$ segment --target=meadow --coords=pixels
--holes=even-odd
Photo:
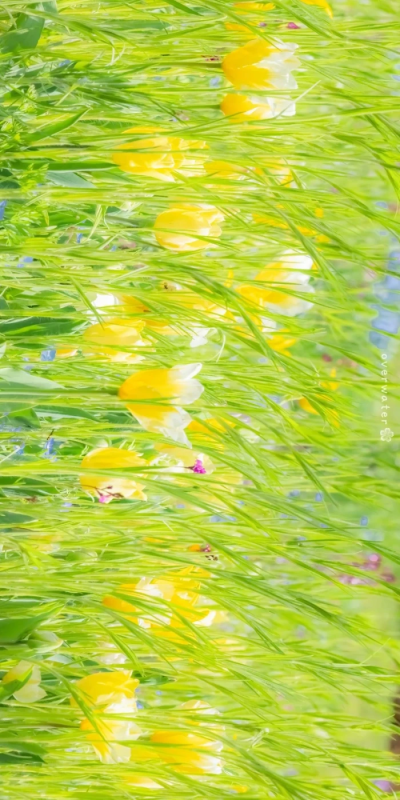
[[[0,784],[2,800],[228,799],[242,794],[249,800],[371,800],[397,796],[400,785],[399,741],[399,480],[400,98],[400,23],[397,0],[278,0],[271,2],[206,0],[10,0],[0,6],[0,444]]]

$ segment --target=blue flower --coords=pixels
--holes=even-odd
[[[49,362],[54,361],[54,360],[56,356],[56,349],[54,348],[49,348],[43,351],[42,350],[40,358],[42,362],[43,361]]]

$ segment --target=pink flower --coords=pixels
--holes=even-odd
[[[190,468],[194,473],[199,474],[206,474],[206,470],[203,465],[202,461],[200,459],[196,459],[195,464],[191,467]]]

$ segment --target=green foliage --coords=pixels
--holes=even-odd
[[[398,636],[398,471],[399,353],[395,332],[380,332],[384,345],[370,339],[378,311],[398,314],[399,157],[398,10],[394,0],[332,1],[333,17],[303,0],[274,0],[274,9],[245,8],[219,0],[32,2],[10,1],[0,9],[1,88],[1,199],[6,201],[0,232],[0,436],[3,451],[0,462],[0,650],[3,675],[22,659],[39,666],[45,699],[24,704],[12,697],[17,685],[0,683],[1,800],[110,800],[116,798],[231,798],[245,789],[248,800],[335,800],[382,797],[376,781],[400,782],[398,762],[389,751],[400,655]],[[171,472],[155,460],[167,438],[144,429],[117,393],[132,372],[200,362],[203,395],[187,409],[204,431],[190,434],[194,452],[213,461],[214,473]],[[237,92],[222,73],[222,58],[254,36],[298,44],[297,90],[254,91],[263,98],[296,100],[296,115],[232,122],[219,109],[225,95]],[[84,675],[124,668],[138,678],[140,707],[131,720],[142,730],[128,763],[101,763],[80,724],[85,716],[101,738],[98,719],[75,686]],[[169,182],[119,169],[114,156],[122,145],[162,135],[208,144],[182,153],[215,165],[192,175],[172,168]],[[206,731],[212,742],[223,742],[221,772],[193,774],[178,770],[164,755],[169,745],[151,740],[155,731],[191,732],[199,717],[184,704],[201,699],[220,712]],[[161,212],[180,203],[213,205],[223,213],[222,234],[203,250],[174,252],[156,242],[153,223]],[[164,597],[142,595],[129,613],[103,599],[131,602],[129,587],[142,578],[162,577],[189,567],[201,568],[198,591],[206,606],[224,612],[224,621],[202,628]],[[81,489],[82,459],[94,449],[108,446],[138,451],[146,466],[113,469],[113,477],[138,480],[147,500],[123,498],[104,505]],[[284,302],[260,312],[240,287],[264,288],[257,274],[289,250],[312,258],[311,293],[301,286],[275,285],[287,301],[311,301],[307,313],[286,315]],[[91,325],[104,324],[109,316],[141,325],[142,346],[95,347],[84,335]],[[391,441],[381,441],[382,350],[387,354]],[[163,791],[130,784],[131,775],[153,778]],[[100,309],[98,295],[125,297],[124,304]],[[382,566],[367,572],[370,554],[380,554]],[[166,621],[173,613],[179,635],[173,636]],[[292,341],[280,349],[276,333]],[[108,470],[85,470],[100,479]]]

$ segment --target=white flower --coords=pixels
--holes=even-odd
[[[9,683],[16,681],[24,681],[27,675],[30,675],[22,687],[13,693],[14,698],[19,702],[29,704],[40,700],[46,696],[46,692],[40,687],[41,677],[41,673],[40,668],[28,661],[22,660],[14,667],[6,673],[2,680],[3,685]]]

